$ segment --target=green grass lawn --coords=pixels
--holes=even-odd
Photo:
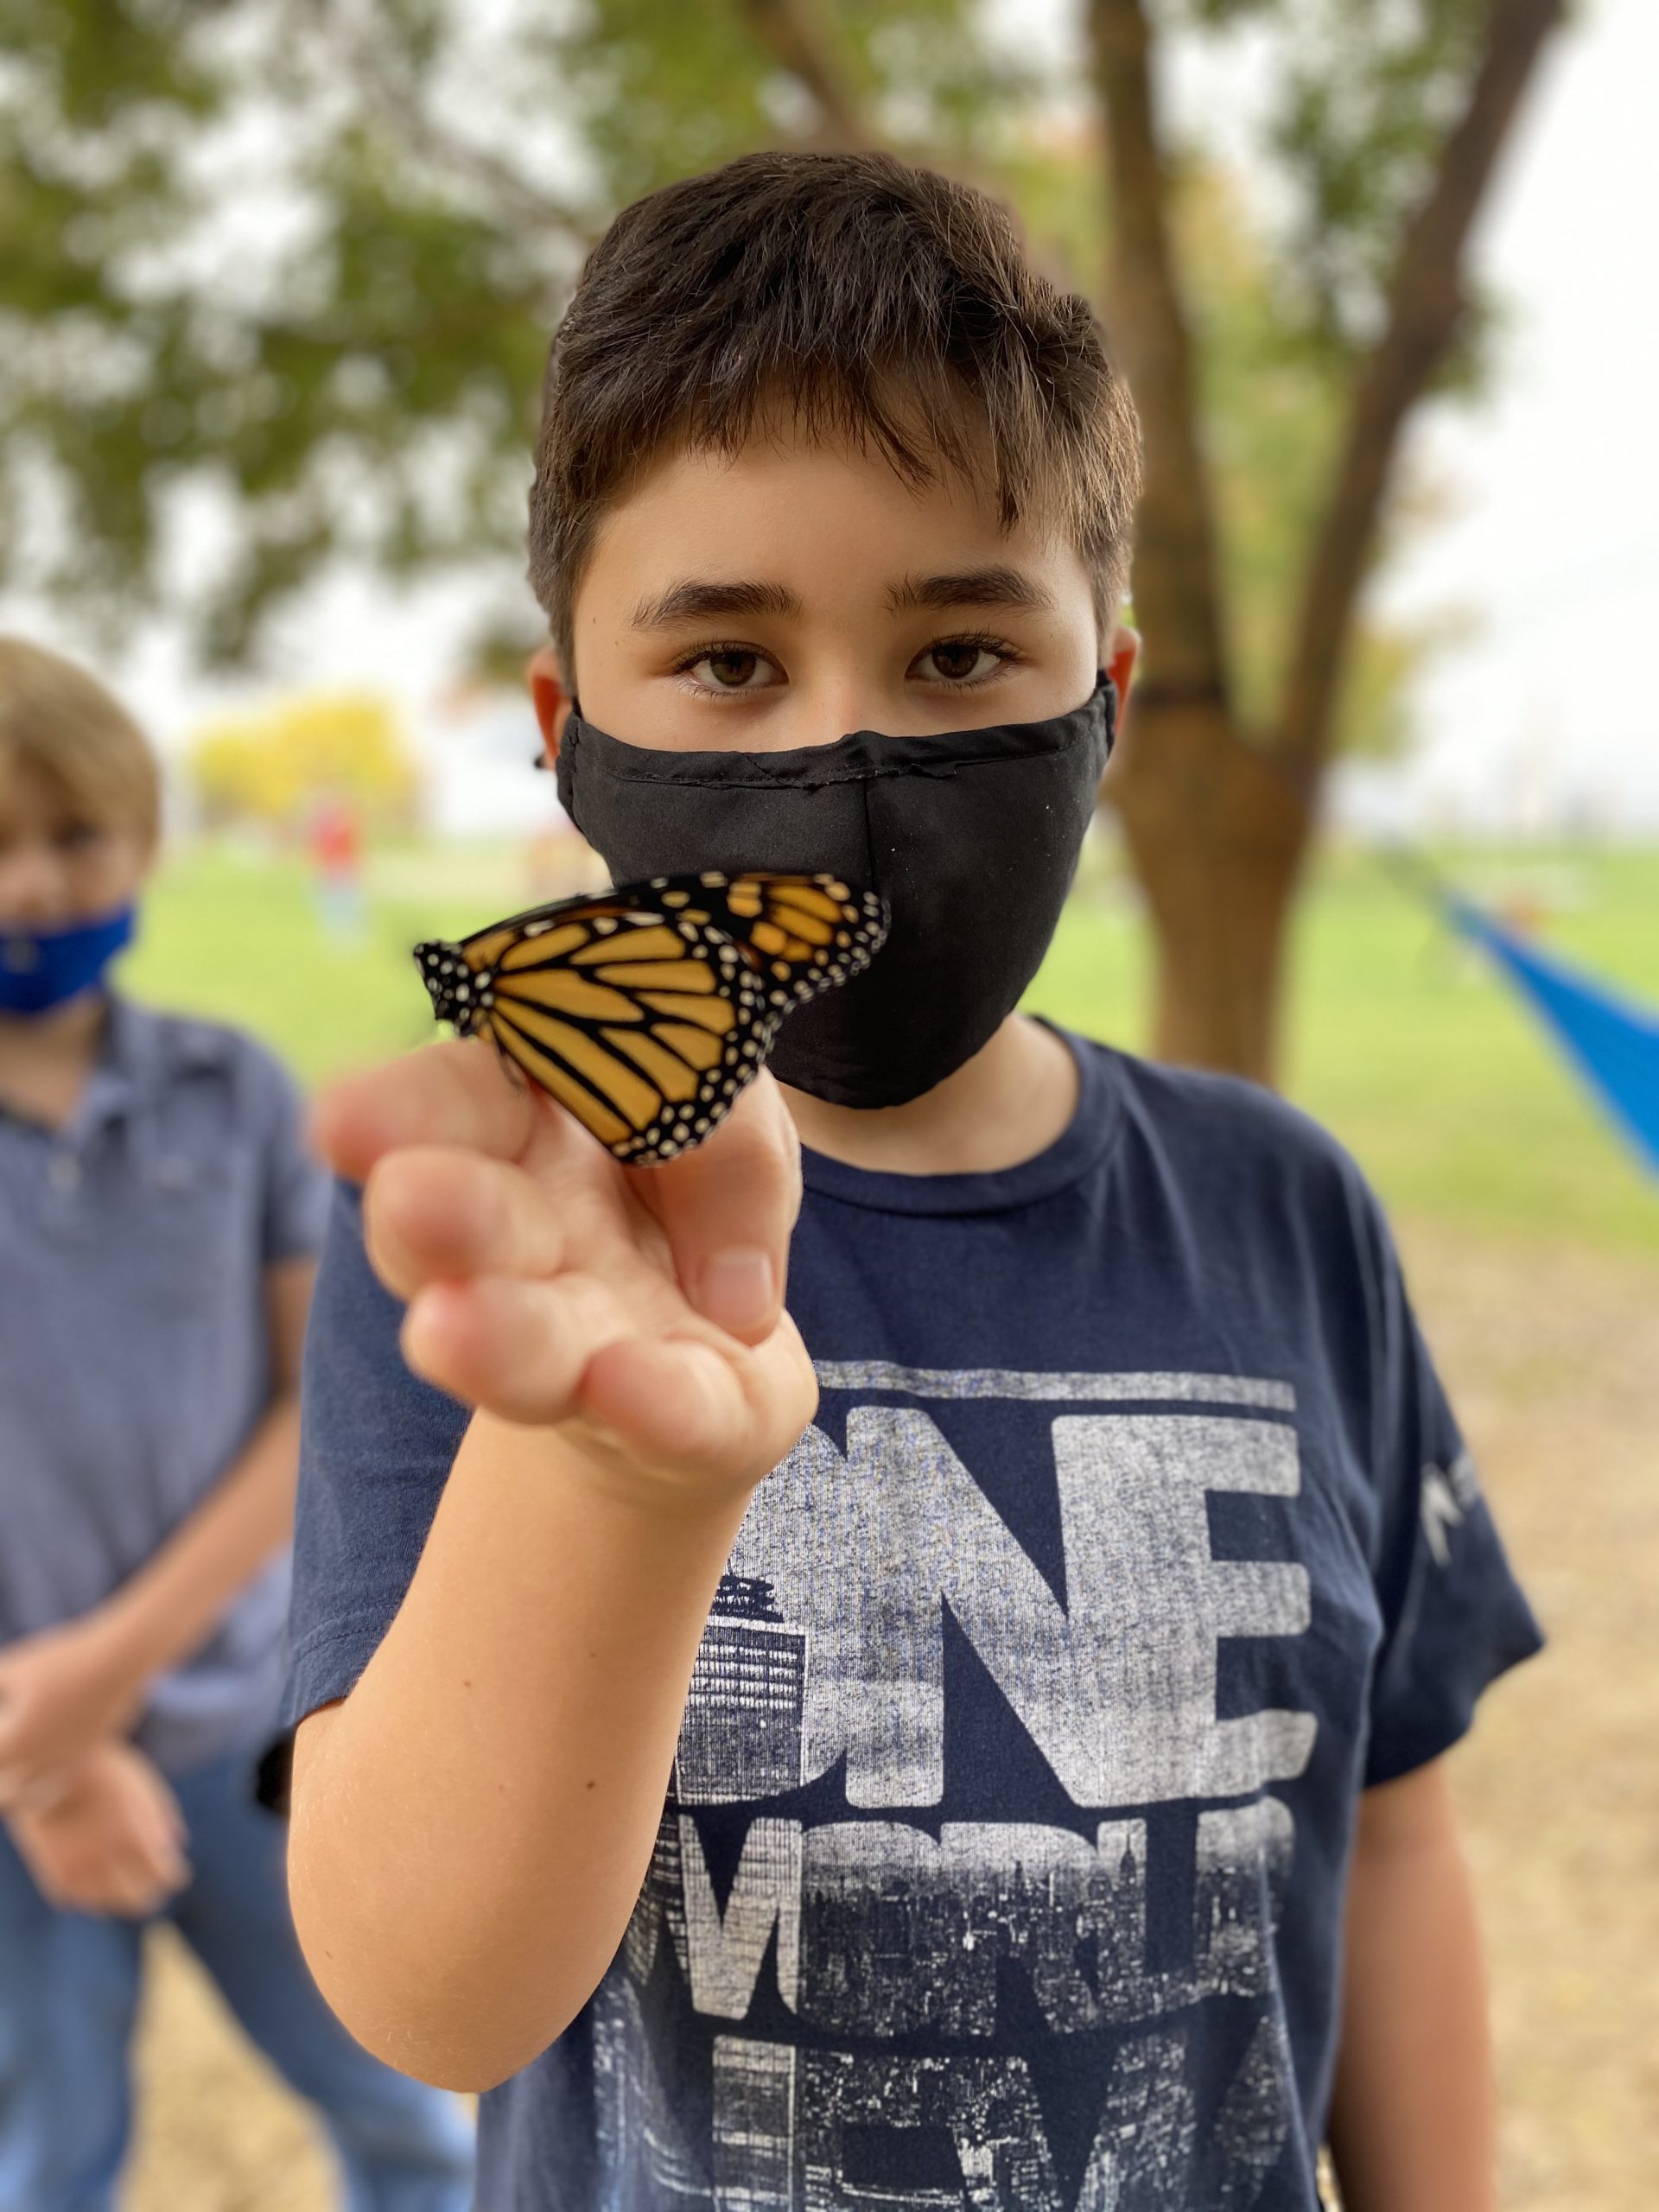
[[[1300,912],[1287,1003],[1286,1091],[1350,1145],[1389,1206],[1535,1240],[1659,1252],[1659,1183],[1643,1174],[1516,995],[1372,859],[1334,853],[1320,862]],[[368,931],[361,946],[341,950],[321,935],[300,864],[201,846],[175,856],[155,888],[126,982],[143,998],[244,1023],[278,1048],[308,1082],[420,1042],[434,1033],[408,949],[421,936],[459,933],[530,901],[520,859],[508,849],[397,848],[376,855]],[[1548,942],[1598,973],[1659,1004],[1659,856],[1582,851],[1541,855],[1441,855],[1443,867],[1478,896],[1527,886],[1548,902]],[[1128,884],[1106,855],[1092,856],[1029,1004],[1082,1030],[1135,1051],[1145,1039],[1146,943]]]

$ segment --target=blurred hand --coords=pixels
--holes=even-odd
[[[185,1825],[174,1793],[156,1767],[131,1745],[114,1740],[98,1745],[56,1777],[56,1787],[40,1803],[19,1804],[8,1814],[5,1825],[42,1897],[59,1910],[137,1917],[154,1912],[190,1881]]]
[[[409,1306],[402,1342],[411,1368],[451,1394],[511,1423],[565,1428],[584,1457],[631,1488],[707,1492],[757,1483],[795,1443],[817,1405],[811,1363],[782,1304],[788,1242],[801,1197],[798,1139],[773,1080],[763,1072],[707,1143],[658,1167],[626,1169],[543,1094],[511,1083],[489,1046],[460,1040],[435,1046],[333,1088],[317,1110],[316,1141],[342,1174],[364,1181],[368,1253],[380,1278]]]
[[[135,1680],[97,1612],[0,1647],[0,1812],[10,1808],[43,1773],[74,1761],[97,1742],[124,1732],[140,1709],[143,1684]]]

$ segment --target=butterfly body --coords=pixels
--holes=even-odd
[[[571,1112],[618,1158],[632,1165],[654,1164],[704,1141],[765,1061],[780,1021],[794,1005],[849,980],[868,964],[887,935],[885,903],[832,877],[710,872],[660,878],[531,910],[454,943],[425,942],[414,953],[437,1015],[465,1035],[489,1036],[505,1058]]]

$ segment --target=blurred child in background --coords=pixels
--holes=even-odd
[[[316,1995],[291,1931],[283,1880],[284,1824],[255,1799],[255,1766],[274,1733],[297,1441],[299,1353],[328,1190],[302,1139],[300,1101],[289,1079],[266,1052],[234,1030],[141,1008],[108,991],[107,965],[127,942],[158,837],[158,772],[143,738],[116,702],[78,667],[22,641],[0,638],[0,2212],[93,2212],[111,2203],[130,2132],[129,2056],[146,1917],[165,1913],[197,1954],[251,2037],[323,2119],[360,2212],[459,2212],[470,2200],[471,2131],[454,2102],[386,2069],[347,2037]]]
[[[326,936],[343,944],[355,943],[364,936],[367,918],[363,881],[361,829],[357,811],[348,798],[336,791],[323,791],[315,798],[308,823],[308,845],[313,868],[317,913]]]

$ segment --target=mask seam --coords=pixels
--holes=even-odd
[[[977,769],[1023,766],[1036,760],[1062,760],[1091,734],[1084,730],[1064,745],[1045,753],[1015,753],[941,762],[933,766],[920,762],[869,766],[810,777],[790,778],[734,777],[718,779],[720,789],[798,791],[912,777],[941,779]],[[668,788],[700,788],[696,780],[590,759],[589,770],[620,784],[648,785]],[[1113,749],[1109,738],[1107,754]]]
[[[1090,697],[1071,713],[1054,719],[1063,721],[1077,717],[1078,726],[1065,741],[1046,751],[999,753],[978,758],[873,765],[813,775],[809,769],[789,779],[759,776],[716,778],[719,788],[732,791],[803,791],[900,777],[946,778],[973,768],[1024,764],[1038,759],[1064,760],[1078,745],[1094,738],[1096,718],[1101,722],[1107,762],[1116,748],[1119,706],[1116,688],[1103,673]],[[676,788],[699,787],[695,780],[595,757],[589,747],[589,772],[617,783]],[[605,732],[577,728],[569,732],[559,761],[574,799],[575,757],[587,734],[604,739],[607,747],[627,753],[645,751]],[[880,737],[880,733],[858,731],[823,749],[833,752],[856,737]],[[1020,724],[990,724],[982,732],[956,734],[978,735]],[[711,756],[721,759],[747,757],[740,752]],[[572,805],[571,818],[581,827]],[[899,740],[903,744],[928,741]]]

